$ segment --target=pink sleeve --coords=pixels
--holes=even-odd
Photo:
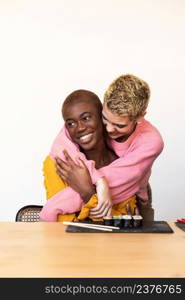
[[[81,199],[80,195],[71,188],[70,187],[66,187],[61,191],[54,195],[54,196],[47,200],[46,204],[43,207],[40,213],[40,218],[45,221],[52,222],[57,221],[57,215],[60,214],[68,214],[80,211],[83,204],[83,200]]]
[[[161,152],[163,148],[163,143],[162,139],[158,136],[153,136],[152,140],[147,138],[147,136],[143,137],[140,136],[136,142],[132,144],[132,145],[124,155],[110,164],[108,168],[105,167],[101,169],[102,173],[108,181],[110,189],[113,191],[117,187],[120,193],[123,200],[125,200],[134,195],[144,183],[143,179],[148,179],[150,174],[151,168],[153,163],[157,157]]]

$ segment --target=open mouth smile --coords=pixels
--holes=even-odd
[[[87,134],[80,137],[79,139],[81,143],[86,143],[90,142],[93,136],[93,133],[89,133],[91,134]]]

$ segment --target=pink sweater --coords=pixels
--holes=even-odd
[[[94,161],[90,160],[87,160],[84,154],[80,152],[78,146],[72,142],[66,129],[63,128],[55,140],[51,150],[50,155],[53,159],[57,156],[61,157],[64,160],[63,150],[66,149],[72,158],[81,157],[88,167],[93,183],[95,183],[100,177],[104,176],[108,181],[113,204],[115,204],[126,200],[136,194],[146,203],[148,199],[147,196],[147,189],[146,189],[149,177],[150,177],[152,164],[163,149],[164,144],[161,136],[157,129],[144,119],[139,125],[138,123],[135,130],[129,138],[125,142],[119,143],[113,140],[108,141],[110,145],[119,157],[119,158],[103,168],[96,170],[94,165]],[[72,213],[80,210],[83,202],[79,194],[69,187],[67,187],[52,197],[47,201],[40,214],[42,219],[48,221],[55,221],[57,217],[57,214],[61,214]]]

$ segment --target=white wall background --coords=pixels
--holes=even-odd
[[[0,221],[14,221],[17,210],[22,206],[29,204],[36,204],[43,205],[45,201],[42,172],[42,162],[49,150],[54,138],[62,126],[60,111],[63,99],[73,90],[81,88],[92,90],[102,98],[105,91],[113,79],[124,73],[132,73],[144,79],[149,83],[152,93],[147,117],[162,133],[165,143],[165,149],[154,165],[151,181],[156,219],[168,219],[175,220],[179,217],[185,217],[185,117],[185,16],[185,0],[179,0],[38,0],[0,0],[0,95],[1,107],[0,123],[1,127],[0,147],[1,151],[0,160]]]

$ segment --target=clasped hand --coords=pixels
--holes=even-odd
[[[95,187],[92,182],[89,171],[86,166],[84,162],[80,158],[76,159],[78,160],[78,164],[74,162],[66,150],[64,150],[64,154],[66,159],[66,162],[61,159],[58,156],[56,159],[56,171],[60,178],[66,182],[72,189],[79,193],[81,197],[85,203],[89,201],[91,197],[91,196],[96,193],[96,191]],[[110,199],[105,200],[104,202],[98,201],[98,205],[94,208],[90,210],[90,216],[94,218],[98,218],[110,214],[112,205]]]

